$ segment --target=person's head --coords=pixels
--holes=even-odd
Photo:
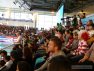
[[[27,58],[31,59],[32,57],[32,50],[28,47],[24,47],[23,50],[23,54],[24,58],[26,58],[29,59]]]
[[[69,30],[65,30],[65,35],[67,35],[71,32]]]
[[[62,42],[58,37],[54,36],[55,37],[51,38],[48,44],[48,52],[54,52],[60,50],[61,50],[62,44]]]
[[[1,50],[0,53],[1,57],[3,57],[7,56],[7,51],[3,50]]]
[[[87,41],[89,38],[90,37],[88,32],[85,30],[80,30],[78,34],[78,38],[79,40],[83,40]]]
[[[19,59],[19,56],[16,50],[12,50],[14,51],[11,51],[10,56],[11,60],[14,60],[12,61],[17,60]]]
[[[10,56],[5,56],[4,59],[5,62],[8,62],[10,60]]]
[[[61,55],[59,56],[57,56],[51,59],[47,69],[49,70],[47,71],[71,71],[71,64],[68,59]]]
[[[4,66],[5,65],[5,61],[4,60],[0,60],[0,67]]]
[[[16,71],[31,71],[31,67],[30,66],[27,62],[23,61],[19,61],[21,62],[18,62]]]
[[[64,30],[57,30],[57,33],[54,35],[57,36],[59,38],[61,38],[63,34]]]
[[[93,30],[94,27],[92,26],[94,25],[92,20],[89,20],[86,25],[86,30]]]
[[[76,39],[78,39],[78,32],[74,32],[73,34],[73,38]]]
[[[86,25],[89,26],[93,24],[93,21],[91,20],[89,20]]]

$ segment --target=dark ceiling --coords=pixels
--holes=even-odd
[[[65,7],[64,9],[66,13],[70,13],[75,11],[78,10],[82,10],[87,6],[94,4],[94,0],[65,0],[64,6],[65,4],[64,8]]]
[[[14,1],[18,1],[22,6],[26,7],[26,5],[28,6],[30,11],[34,10],[38,10],[49,11],[53,11],[51,10],[56,11],[57,11],[57,10],[59,7],[63,2],[63,0],[16,0]],[[25,6],[24,6],[24,5],[25,5]]]
[[[61,5],[64,5],[64,12],[66,13],[70,13],[78,9],[81,9],[85,7],[83,6],[90,5],[93,3],[94,3],[94,0],[14,0],[17,1],[22,5],[20,6],[28,7],[28,8],[31,12],[33,10],[37,10],[50,11],[57,11]]]

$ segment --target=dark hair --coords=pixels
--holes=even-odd
[[[15,59],[19,59],[19,56],[16,50],[12,50],[14,51],[11,51],[10,56]]]
[[[62,41],[57,37],[55,36],[53,37],[49,40],[53,41],[60,51],[62,47]]]
[[[4,57],[8,62],[10,60],[10,56],[6,56]]]
[[[19,71],[31,71],[31,67],[30,66],[27,62],[23,61],[19,61],[21,62],[18,62],[17,66],[18,66]]]
[[[27,59],[32,59],[32,50],[28,47],[24,47],[23,52],[24,57]]]
[[[61,55],[59,56],[57,56],[51,59],[50,62],[49,66],[48,67],[48,71],[71,71],[71,64],[67,58]]]
[[[11,49],[15,50],[19,48],[23,49],[21,48],[23,48],[22,44],[18,44],[14,45],[15,46]]]
[[[22,48],[21,44],[18,44],[14,46],[13,49],[14,50],[16,50],[20,58],[21,58],[23,54],[22,51],[23,46]]]
[[[7,55],[7,51],[3,50],[0,50],[0,54],[3,53],[5,55]]]
[[[65,30],[65,32],[70,33],[70,30]]]
[[[5,65],[5,61],[3,60],[1,60],[0,63],[1,66],[4,66]]]

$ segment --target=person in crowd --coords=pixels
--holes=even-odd
[[[65,56],[64,52],[62,51],[61,50],[62,46],[62,42],[58,37],[54,37],[50,39],[48,46],[48,52],[50,52],[50,55],[46,61],[39,69],[38,69],[34,71],[42,71],[46,69],[48,67],[49,63],[49,62],[53,57],[58,56],[60,55]]]
[[[73,33],[68,33],[70,34],[68,43],[65,45],[67,49],[68,48],[69,48],[73,41]]]
[[[89,20],[86,25],[86,29],[88,32],[91,38],[94,34],[94,24],[92,20]]]
[[[94,64],[94,41],[92,45],[90,48],[85,54],[84,57],[78,62],[93,62]]]
[[[55,36],[57,36],[62,42],[63,44],[64,42],[63,34],[64,30],[57,30],[56,28],[55,32]]]
[[[23,46],[21,44],[17,44],[13,46],[15,47],[12,48],[12,50],[16,50],[20,58],[21,59],[22,59],[23,53],[22,54]]]
[[[4,59],[5,63],[1,69],[0,70],[1,71],[8,71],[8,70],[11,66],[13,63],[13,62],[14,61],[10,60],[10,56],[6,56]]]
[[[85,29],[88,31],[92,29],[93,22],[94,21],[90,20],[86,23],[86,25]]]
[[[4,60],[0,60],[0,71],[4,68],[5,62]]]
[[[69,40],[70,34],[71,31],[69,30],[65,30],[65,35],[64,36],[65,40],[64,38],[65,44],[66,45],[67,44]]]
[[[73,70],[71,66],[71,62],[65,57],[60,55],[61,56],[57,56],[53,58],[50,60],[50,64],[48,66],[47,71],[77,71],[77,69]]]
[[[8,56],[7,55],[7,51],[3,50],[0,50],[0,54],[2,58],[3,61],[4,57]]]
[[[24,61],[21,61],[17,63],[17,67],[16,71],[32,71],[31,66],[29,65],[30,64]]]
[[[68,42],[71,42],[67,44],[69,45],[63,49],[68,53],[71,51],[73,51],[78,48],[78,41],[79,43],[78,36],[78,31],[74,31],[73,34],[73,41],[72,39]]]
[[[89,39],[87,42],[88,42],[89,47],[91,47],[92,43],[93,45],[94,39],[94,33]]]
[[[10,60],[10,56],[6,56],[4,59],[5,63],[6,62],[5,66],[9,69],[13,63],[13,62],[14,61]]]
[[[32,59],[33,59],[32,52],[31,47],[30,49],[27,45],[27,47],[24,47],[23,50],[23,60],[30,64],[31,68],[32,66],[32,71],[34,67],[33,68],[33,64]]]
[[[87,42],[88,38],[89,40],[89,35],[87,31],[83,30],[79,32],[78,35],[79,43],[78,44],[78,48],[70,53],[74,56],[71,58],[73,61],[74,62],[76,62],[83,57],[86,52],[87,52],[89,48]]]
[[[73,18],[72,22],[72,26],[75,28],[77,28],[78,24],[78,21],[76,15],[74,15]]]
[[[13,62],[13,63],[9,69],[8,71],[16,71],[17,63],[21,60],[18,58],[20,58],[16,50],[13,50],[12,52],[11,50],[10,57]]]
[[[22,37],[20,32],[18,32],[16,33],[17,39],[14,43],[15,44],[21,44],[22,42]]]

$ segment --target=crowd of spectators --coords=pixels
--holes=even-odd
[[[11,52],[10,55],[7,55],[7,51],[3,50],[0,50],[0,54],[2,58],[2,59],[0,62],[0,71],[74,71],[81,70],[81,68],[86,69],[93,70],[94,62],[94,22],[93,24],[92,20],[89,20],[86,25],[84,29],[84,27],[80,25],[79,28],[71,27],[63,27],[58,29],[58,27],[55,27],[49,30],[44,30],[38,33],[35,32],[34,29],[31,29],[25,30],[24,27],[15,27],[11,26],[0,25],[0,35],[9,36],[17,36],[18,40],[19,41],[15,42],[14,47],[13,47]],[[81,65],[86,67],[79,67],[79,65],[81,66]],[[74,65],[78,65],[78,69],[76,66]]]

